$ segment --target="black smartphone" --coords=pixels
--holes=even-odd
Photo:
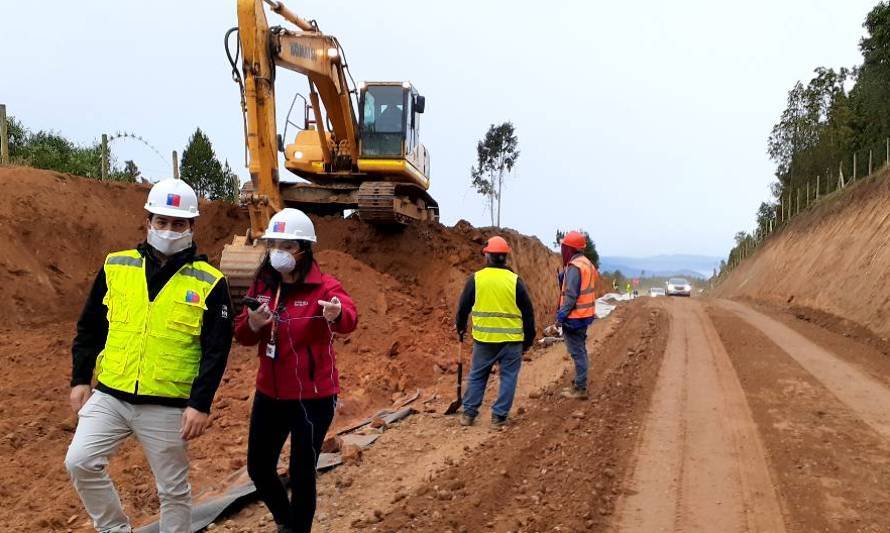
[[[250,310],[255,311],[263,304],[260,301],[254,298],[248,297],[244,297],[243,302]]]

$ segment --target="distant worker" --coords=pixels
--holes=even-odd
[[[595,318],[597,271],[594,265],[583,253],[587,245],[586,237],[576,230],[567,233],[561,243],[561,251],[564,268],[562,275],[560,302],[556,317],[557,324],[562,327],[565,344],[575,366],[575,379],[571,388],[563,392],[563,396],[570,398],[587,399],[587,388],[588,356],[586,344],[588,328],[593,322]]]
[[[628,280],[625,287],[625,291],[628,297],[628,299],[632,299],[632,286],[630,282]]]
[[[492,367],[497,363],[499,367],[500,384],[497,398],[492,407],[491,425],[497,429],[506,425],[514,397],[523,354],[534,344],[535,326],[533,305],[524,283],[506,264],[510,248],[506,240],[499,236],[490,237],[483,251],[487,265],[469,278],[461,295],[456,318],[456,327],[461,343],[467,330],[468,318],[472,316],[473,355],[466,392],[463,398],[463,413],[460,420],[460,425],[471,426],[477,416]]]
[[[94,527],[101,532],[130,532],[132,527],[106,469],[110,457],[131,434],[140,442],[155,478],[160,504],[160,532],[192,532],[187,441],[200,436],[207,427],[211,404],[224,372],[232,340],[231,303],[226,279],[198,253],[192,238],[199,212],[197,196],[192,188],[182,180],[170,179],[157,182],[149,192],[147,203],[147,240],[135,248],[109,254],[97,275],[78,322],[74,341],[70,405],[80,418],[64,463]],[[97,385],[92,388],[94,369]]]
[[[330,275],[322,272],[313,255],[313,245],[317,239],[314,226],[308,216],[298,209],[286,208],[272,216],[263,238],[269,250],[247,294],[250,299],[235,321],[235,338],[241,345],[257,346],[258,368],[247,443],[247,470],[260,498],[269,509],[280,533],[310,532],[316,508],[316,469],[323,442],[334,417],[340,386],[333,345],[334,333],[347,334],[355,330],[357,323],[356,306],[339,281]],[[290,495],[279,477],[277,468],[282,449],[290,436],[289,479]]]

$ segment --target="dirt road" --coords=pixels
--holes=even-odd
[[[890,439],[887,415],[890,405],[890,358],[880,340],[822,328],[802,314],[721,300],[645,298],[619,307],[611,318],[594,324],[590,333],[591,372],[590,401],[562,399],[558,391],[568,384],[572,366],[561,345],[533,352],[523,367],[512,423],[503,432],[489,429],[486,415],[472,428],[458,427],[456,418],[436,414],[451,399],[452,383],[443,381],[436,412],[422,412],[389,429],[361,458],[320,477],[316,531],[547,532],[551,531],[692,532],[873,532],[890,530]],[[1,466],[7,470],[27,463],[62,487],[68,485],[62,472],[26,460],[30,431],[70,432],[71,427],[6,425],[0,446],[11,452]],[[271,532],[276,530],[264,508],[255,502],[218,522],[216,531]],[[132,498],[149,498],[144,472],[132,471],[135,450],[126,450],[112,471]],[[44,520],[38,530],[87,530],[80,509],[67,497],[54,504],[73,517],[67,524]],[[246,417],[241,399],[224,420],[231,431],[242,432]],[[0,496],[9,497],[38,490],[11,481],[0,487]],[[196,475],[212,475],[204,447],[196,447]],[[52,466],[64,446],[46,447],[39,460]],[[36,380],[41,362],[28,360]],[[497,379],[490,384],[488,401],[494,396]],[[48,350],[34,340],[35,351]]]
[[[671,322],[667,348],[638,454],[637,464],[629,487],[632,495],[625,499],[617,529],[621,531],[784,531],[783,519],[767,465],[764,449],[731,362],[701,304],[696,301],[675,301],[665,307],[670,310]]]
[[[544,532],[549,531],[686,532],[873,532],[890,530],[890,440],[886,433],[886,413],[890,404],[890,360],[871,339],[853,338],[802,320],[799,312],[757,308],[736,302],[702,299],[642,299],[620,308],[614,316],[591,329],[591,400],[583,402],[565,400],[557,393],[569,380],[561,345],[541,353],[523,368],[517,415],[506,431],[492,431],[485,427],[459,428],[453,418],[423,413],[388,431],[375,447],[366,452],[362,464],[348,466],[322,477],[318,531]],[[221,525],[222,531],[273,531],[263,508],[253,504]]]

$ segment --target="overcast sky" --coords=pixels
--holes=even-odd
[[[641,256],[662,253],[726,254],[736,231],[752,228],[755,209],[767,196],[774,169],[766,154],[766,137],[784,107],[787,92],[797,80],[808,80],[815,66],[852,66],[860,61],[857,44],[864,31],[860,25],[877,0],[755,0],[743,3],[708,0],[576,1],[332,1],[306,0],[289,4],[299,15],[317,20],[322,30],[340,38],[356,80],[411,80],[428,100],[420,135],[432,155],[432,194],[440,203],[443,222],[451,224],[462,218],[480,226],[488,223],[483,199],[470,189],[469,170],[475,159],[475,146],[490,124],[511,120],[517,129],[522,153],[515,174],[505,187],[502,222],[550,243],[557,228],[584,228],[590,232],[602,254]],[[238,95],[222,46],[224,32],[236,23],[234,0],[124,2],[106,0],[33,2],[4,0],[0,14],[0,102],[32,129],[52,129],[86,144],[105,132],[128,131],[145,137],[164,157],[133,141],[115,141],[112,149],[119,162],[132,158],[148,177],[169,177],[169,152],[182,149],[196,126],[207,131],[220,158],[228,160],[244,179],[242,126]],[[278,76],[279,132],[294,90],[306,93],[305,77],[282,70]],[[272,25],[281,20],[269,12]]]

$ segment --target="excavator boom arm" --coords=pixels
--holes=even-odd
[[[275,123],[274,86],[276,65],[306,75],[309,80],[316,125],[326,164],[347,158],[347,165],[353,165],[358,157],[358,138],[356,117],[342,60],[342,51],[336,39],[321,33],[315,24],[305,21],[287,9],[282,3],[271,0],[238,0],[238,22],[244,60],[242,65],[247,112],[247,140],[251,172],[256,192],[271,197],[278,195],[269,189],[278,189],[277,164],[278,144]],[[269,28],[262,2],[268,3],[276,13],[297,26],[302,31],[293,31],[278,27]],[[322,104],[332,127],[330,133],[325,130],[325,121],[321,110]],[[280,210],[280,200],[274,206]]]
[[[239,37],[242,51],[242,62],[246,140],[248,155],[248,168],[253,185],[254,192],[248,203],[251,221],[251,239],[258,238],[265,229],[272,214],[283,208],[279,187],[278,162],[278,147],[275,108],[275,95],[274,86],[275,66],[268,52],[268,38],[270,31],[263,9],[262,0],[238,0]]]
[[[332,140],[340,155],[349,157],[353,163],[358,159],[358,140],[357,122],[346,74],[342,62],[342,51],[335,38],[316,32],[295,33],[283,30],[277,36],[277,51],[275,61],[277,65],[306,75],[309,79],[312,90],[309,96],[316,91],[332,125]],[[314,104],[317,119],[321,116],[319,108]],[[322,120],[316,122],[323,125]]]

